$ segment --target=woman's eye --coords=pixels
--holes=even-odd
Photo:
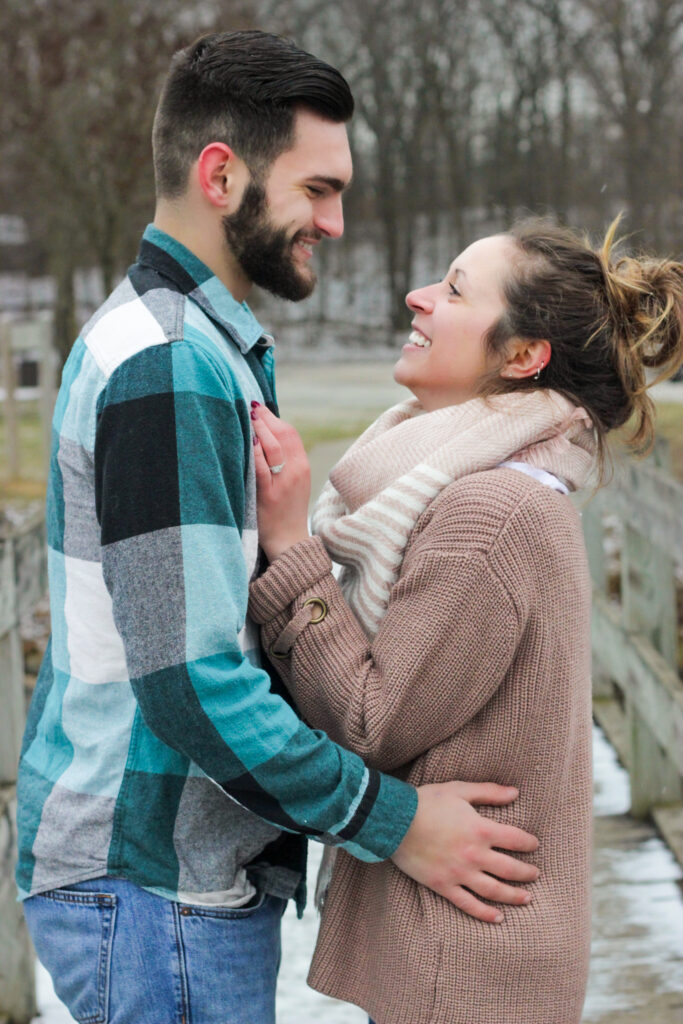
[[[456,296],[460,296],[460,292],[458,290],[453,284],[449,282],[449,286],[451,294]]]

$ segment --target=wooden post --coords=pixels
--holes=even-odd
[[[11,538],[0,539],[0,707],[2,711],[0,718],[0,784],[15,784],[20,741],[24,720],[23,697],[23,667],[16,595],[14,545]]]
[[[2,375],[5,392],[4,409],[7,456],[8,474],[11,479],[19,476],[20,463],[19,454],[18,423],[17,409],[15,393],[15,374],[11,338],[11,328],[9,323],[5,321],[0,321],[0,345],[2,364]]]
[[[643,635],[672,668],[677,669],[677,624],[675,578],[672,554],[656,543],[656,526],[650,536],[626,523],[622,553],[621,575],[623,624],[629,630]],[[638,818],[647,817],[655,806],[680,801],[683,797],[683,788],[678,770],[654,737],[651,730],[632,702],[627,699],[626,704],[630,750],[631,800],[631,813]],[[659,444],[653,460],[657,468],[668,468],[668,448]]]
[[[52,437],[52,420],[56,396],[55,381],[55,354],[52,342],[52,329],[51,324],[46,323],[41,325],[43,327],[42,334],[41,355],[39,367],[40,408],[46,476],[49,471]]]
[[[579,505],[578,509],[581,515],[587,554],[594,590],[603,595],[607,594],[607,569],[604,549],[605,533],[603,518],[603,496],[599,493],[590,499],[588,503]],[[608,700],[614,698],[614,687],[610,676],[604,672],[597,658],[593,657],[593,698]]]
[[[8,1020],[15,1024],[27,1024],[36,1016],[37,1010],[35,994],[35,955],[28,933],[20,904],[16,901],[16,890],[13,877],[13,867],[16,856],[16,802],[13,788],[0,786],[0,862],[3,866],[0,870],[0,1021]]]
[[[649,817],[655,807],[681,803],[683,799],[683,784],[678,769],[659,744],[631,700],[626,702],[629,749],[629,766],[631,797],[630,813],[635,817],[641,819]]]
[[[34,955],[20,905],[16,900],[16,889],[13,875],[16,858],[16,787],[17,767],[24,722],[24,671],[19,624],[21,614],[32,606],[46,591],[46,554],[44,521],[41,513],[14,534],[0,535],[0,907],[0,1020],[7,1019],[14,1024],[27,1024],[36,1015]]]

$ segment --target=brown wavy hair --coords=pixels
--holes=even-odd
[[[513,241],[518,255],[503,287],[507,310],[485,335],[488,350],[502,359],[511,338],[548,339],[552,354],[539,379],[508,380],[498,377],[487,382],[485,393],[550,387],[587,410],[595,427],[601,471],[605,469],[607,433],[628,423],[624,439],[632,451],[645,455],[651,448],[655,437],[655,410],[647,388],[675,373],[683,362],[683,265],[675,260],[615,254],[619,216],[610,226],[600,248],[593,248],[589,239],[563,227],[534,218],[518,222],[505,235]],[[658,371],[652,379],[649,371]]]

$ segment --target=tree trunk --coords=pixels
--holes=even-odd
[[[62,252],[58,258],[53,272],[56,284],[56,297],[54,315],[54,346],[59,355],[62,366],[65,362],[74,343],[77,329],[75,312],[74,267],[68,252]]]

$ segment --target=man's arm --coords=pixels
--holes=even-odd
[[[372,860],[387,858],[403,839],[418,804],[414,789],[366,768],[362,761],[306,727],[283,699],[271,692],[269,676],[249,659],[243,636],[249,587],[244,551],[257,543],[245,520],[245,482],[251,443],[249,411],[220,364],[197,346],[184,342],[149,348],[123,363],[113,374],[99,401],[95,454],[97,512],[101,530],[103,574],[112,599],[114,619],[123,640],[131,682],[147,725],[164,743],[186,755],[240,804],[277,826],[338,843],[360,857]]]

